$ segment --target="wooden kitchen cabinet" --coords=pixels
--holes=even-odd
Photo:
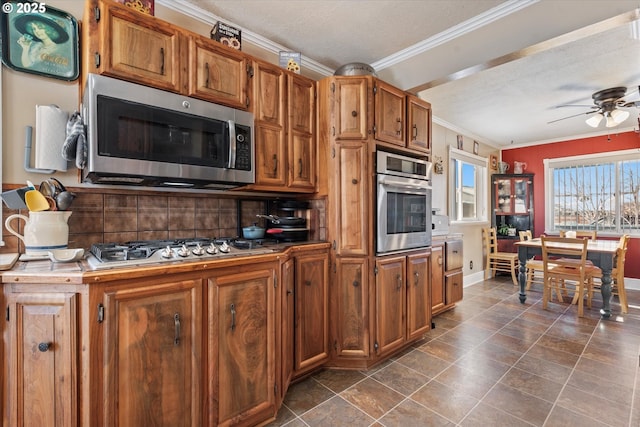
[[[275,286],[277,263],[254,264],[249,268],[234,268],[222,269],[208,280],[208,304],[210,308],[208,322],[208,360],[209,415],[208,426],[253,425],[274,415],[277,408],[276,374]]]
[[[375,272],[376,294],[376,339],[374,346],[379,355],[388,354],[401,347],[407,342],[417,340],[430,330],[431,326],[430,284],[431,280],[431,253],[428,249],[405,256],[401,255],[377,258]]]
[[[104,385],[105,426],[122,425],[153,426],[202,426],[203,379],[202,372],[202,291],[201,279],[175,279],[145,280],[132,286],[115,285],[107,288],[104,294],[104,319],[105,336],[103,381]]]
[[[462,268],[463,256],[463,240],[456,238],[449,238],[444,241],[434,242],[432,248],[431,297],[432,317],[454,307],[456,302],[461,301],[463,297],[463,272]]]
[[[407,256],[407,274],[406,278],[407,298],[407,313],[406,317],[407,321],[407,340],[415,340],[420,338],[431,329],[431,299],[430,295],[431,275],[431,252],[424,252]]]
[[[378,354],[385,354],[397,349],[405,342],[406,324],[404,320],[406,315],[406,256],[396,256],[377,259],[375,268],[376,318],[376,337],[374,348]]]
[[[336,267],[331,286],[331,302],[329,310],[332,321],[332,335],[335,357],[344,360],[356,360],[369,358],[370,352],[369,301],[369,276],[368,257],[340,257],[335,259]]]
[[[432,128],[432,113],[431,104],[413,95],[407,95],[407,147],[430,155],[431,150]]]
[[[295,285],[294,289],[295,299],[295,330],[294,343],[295,351],[294,376],[299,376],[321,365],[329,359],[328,287],[328,254],[324,251],[313,253],[303,253],[295,255]]]
[[[369,221],[373,197],[370,189],[367,146],[357,141],[345,141],[332,147],[332,157],[329,190],[333,204],[329,212],[329,224],[333,225],[331,234],[333,237],[336,254],[345,256],[368,255],[373,244],[369,232]]]
[[[189,45],[188,95],[205,100],[241,109],[248,108],[250,101],[247,91],[249,62],[246,56],[237,50],[226,47],[206,37],[193,34],[188,37]]]
[[[277,66],[259,61],[254,61],[253,74],[256,157],[256,183],[249,188],[268,191],[314,192],[316,187],[315,92],[315,82],[302,76],[288,72]]]
[[[369,115],[373,110],[373,105],[369,95],[371,84],[371,79],[364,77],[334,77],[329,80],[325,80],[324,84],[329,86],[328,91],[324,96],[330,96],[331,98],[329,109],[333,111],[331,127],[331,136],[338,140],[357,140],[362,141],[368,139],[370,132],[370,121]],[[324,97],[321,102],[325,101]]]
[[[84,25],[82,27],[83,41],[83,73],[103,74],[174,92],[183,92],[184,71],[180,68],[185,66],[186,50],[186,39],[181,29],[164,21],[133,11],[125,6],[111,1],[86,1]]]
[[[78,326],[79,296],[73,292],[12,292],[9,285],[5,285],[5,300],[6,304],[4,352],[5,364],[3,375],[6,386],[3,401],[3,426],[48,426],[63,427],[79,425],[79,392],[78,385],[81,375],[78,363]]]
[[[284,399],[287,390],[293,378],[294,366],[295,303],[294,290],[294,259],[288,258],[281,266],[279,303],[276,310],[277,325],[280,325],[277,345],[279,353],[279,357],[280,363],[277,369],[278,373],[278,395],[280,402]]]
[[[445,308],[446,298],[446,290],[444,278],[445,267],[444,260],[444,243],[436,243],[434,242],[431,248],[431,261],[432,265],[431,272],[431,304],[432,314],[435,315],[440,312]]]
[[[404,92],[380,80],[376,80],[375,87],[375,105],[374,109],[375,115],[375,119],[374,136],[376,140],[382,141],[402,147],[406,147],[406,100]]]

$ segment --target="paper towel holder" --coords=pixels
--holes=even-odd
[[[53,169],[46,169],[34,168],[30,166],[31,153],[32,145],[32,131],[33,131],[31,126],[26,126],[25,146],[24,155],[24,168],[26,172],[40,173],[45,174],[52,174],[57,171]]]

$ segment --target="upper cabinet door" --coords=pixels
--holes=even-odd
[[[365,78],[347,77],[335,78],[332,89],[335,101],[333,134],[337,140],[364,140],[368,138],[368,124],[369,100],[367,88],[369,79]]]
[[[316,152],[315,119],[316,108],[315,99],[315,84],[312,80],[296,75],[289,74],[288,79],[288,130],[289,172],[288,187],[302,191],[306,190],[314,191],[316,182]]]
[[[412,95],[407,95],[408,114],[407,143],[407,147],[413,149],[429,154],[431,150],[431,140],[432,130],[431,126],[432,112],[430,103],[422,100]]]
[[[406,116],[405,95],[403,91],[383,82],[378,80],[376,83],[377,87],[375,97],[375,139],[403,147],[405,146]]]
[[[247,109],[249,105],[249,99],[247,93],[247,57],[240,52],[223,46],[216,42],[202,36],[192,35],[189,38],[189,90],[188,95],[237,108]]]
[[[181,57],[180,47],[182,36],[179,29],[167,23],[147,17],[139,13],[132,12],[125,8],[104,3],[100,20],[103,28],[99,51],[91,54],[96,56],[96,69],[90,71],[98,73],[103,73],[178,93],[181,89],[180,71]]]

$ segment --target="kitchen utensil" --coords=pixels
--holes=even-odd
[[[76,195],[74,193],[67,191],[62,191],[57,195],[55,199],[57,204],[57,208],[60,210],[65,211],[69,208]]]
[[[28,187],[22,187],[17,189],[3,192],[0,196],[5,203],[8,208],[17,210],[22,209],[26,209],[27,207],[25,203],[25,193],[31,189]]]
[[[271,225],[280,226],[295,226],[302,227],[306,226],[306,218],[298,217],[280,217],[276,215],[266,215],[258,214],[257,217],[268,219]]]
[[[52,262],[71,262],[80,260],[84,255],[84,249],[80,248],[75,249],[57,249],[46,252],[49,258]]]
[[[45,197],[50,196],[50,197],[54,197],[56,193],[56,189],[54,185],[50,182],[47,180],[45,180],[40,183],[39,190]]]
[[[309,230],[305,228],[289,227],[283,227],[279,228],[269,228],[266,232],[273,238],[280,241],[293,242],[297,242],[309,240],[308,239]]]
[[[49,209],[49,204],[44,195],[39,191],[34,189],[26,192],[25,195],[25,203],[30,212],[34,212],[45,211]]]
[[[27,255],[42,254],[46,255],[48,251],[55,249],[63,249],[67,247],[68,241],[69,228],[67,222],[72,213],[71,211],[31,211],[28,217],[20,214],[10,215],[5,221],[5,226],[8,232],[19,238],[25,244],[25,251]],[[15,219],[23,220],[25,222],[23,235],[18,233],[10,224]]]
[[[49,211],[56,211],[58,210],[56,201],[53,197],[49,196],[45,196],[45,200],[46,199],[49,206]]]
[[[243,235],[245,239],[259,239],[264,238],[265,230],[265,228],[259,227],[258,228],[257,223],[254,223],[254,225],[247,227],[243,227]]]

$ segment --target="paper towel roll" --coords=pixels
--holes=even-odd
[[[62,147],[66,138],[66,125],[68,118],[68,114],[55,105],[36,105],[36,125],[35,130],[36,134],[35,153],[35,168],[42,169],[52,169],[60,171],[67,171],[67,162],[62,156]]]

